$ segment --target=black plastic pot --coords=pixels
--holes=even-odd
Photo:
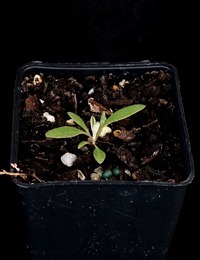
[[[188,185],[192,182],[194,175],[194,168],[189,139],[180,90],[180,84],[176,68],[170,64],[151,62],[143,62],[120,64],[99,63],[85,64],[53,64],[38,62],[32,62],[21,67],[17,72],[16,85],[14,92],[14,97],[11,162],[17,162],[18,155],[20,92],[20,84],[25,75],[44,73],[50,70],[52,74],[63,75],[97,73],[103,71],[115,72],[120,71],[137,71],[162,68],[168,70],[173,74],[175,109],[178,122],[185,161],[184,180],[178,183],[163,182],[133,181],[104,182],[100,181],[84,181],[56,182],[33,184],[27,184],[13,178],[20,205],[26,237],[27,252],[31,259],[53,259],[136,259],[166,259],[171,240],[178,220]]]

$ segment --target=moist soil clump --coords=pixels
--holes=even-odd
[[[94,74],[70,76],[38,73],[38,74],[26,76],[21,82],[19,128],[19,135],[18,168],[20,173],[26,173],[25,177],[17,177],[24,182],[31,183],[55,181],[78,181],[91,180],[96,176],[102,181],[149,181],[180,182],[183,178],[183,161],[179,136],[177,118],[175,114],[175,106],[172,94],[173,79],[170,70],[156,69],[144,72],[131,73],[124,71],[119,73],[99,72]],[[114,123],[110,125],[112,132],[97,140],[98,145],[106,154],[106,160],[100,165],[95,161],[92,153],[93,149],[88,145],[80,149],[76,148],[81,141],[86,137],[82,135],[66,139],[53,139],[45,137],[45,133],[50,129],[61,126],[75,124],[70,119],[67,112],[73,112],[80,116],[89,128],[91,115],[99,121],[102,111],[106,111],[106,116],[119,109],[134,104],[142,104],[147,105],[144,109],[130,117]],[[61,160],[61,156],[67,152],[74,154],[78,157],[71,167],[64,165]],[[101,173],[107,171],[111,172],[108,178],[103,178]]]

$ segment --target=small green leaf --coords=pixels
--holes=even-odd
[[[89,131],[86,125],[82,119],[82,118],[77,115],[76,114],[72,112],[71,112],[66,113],[70,116],[70,118],[74,120],[77,124],[83,128],[88,135],[90,135]]]
[[[90,143],[86,141],[83,141],[79,143],[78,148],[79,149],[80,149],[84,146]]]
[[[94,124],[95,124],[96,120],[94,116],[91,116],[90,120],[90,124],[91,130]]]
[[[114,122],[116,122],[131,116],[132,115],[136,113],[145,108],[145,105],[141,104],[134,104],[136,105],[131,105],[118,110],[111,114],[111,116],[105,121],[104,125],[106,125],[110,124]]]
[[[45,136],[48,138],[68,138],[72,137],[82,134],[88,135],[85,132],[77,128],[69,126],[63,126],[61,127],[55,128],[50,130],[45,133]]]
[[[96,140],[96,136],[100,126],[100,123],[99,122],[95,122],[91,129],[92,131],[92,135],[94,143]]]
[[[105,111],[103,111],[100,119],[100,125],[103,125],[105,123],[106,119],[106,115]]]
[[[103,163],[103,161],[104,161],[106,157],[106,153],[99,148],[95,145],[94,152],[93,150],[93,155],[95,159],[99,164]]]

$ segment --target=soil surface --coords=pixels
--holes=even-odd
[[[27,173],[26,177],[18,177],[25,182],[32,183],[65,180],[77,180],[81,181],[95,179],[103,181],[115,181],[119,180],[138,181],[179,182],[184,178],[183,169],[183,161],[175,111],[175,105],[172,96],[172,90],[173,82],[171,72],[163,69],[154,69],[149,71],[133,73],[123,71],[121,74],[105,72],[80,76],[58,76],[40,73],[25,77],[21,83],[19,149],[17,166],[20,173]],[[80,135],[69,139],[53,139],[45,137],[46,131],[53,128],[75,123],[69,120],[68,111],[78,114],[88,126],[92,114],[98,121],[104,109],[108,118],[111,112],[132,104],[145,104],[146,108],[130,117],[110,125],[112,132],[97,140],[97,144],[106,154],[106,160],[100,165],[94,160],[92,153],[93,149],[88,145],[79,150],[77,147],[81,140],[85,140],[86,136]],[[74,154],[78,157],[71,167],[64,165],[61,160],[61,156],[67,152]],[[105,172],[111,172],[111,177],[103,178]],[[54,117],[47,118],[45,112]]]

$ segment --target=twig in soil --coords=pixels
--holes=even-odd
[[[2,170],[1,172],[0,170],[0,175],[7,175],[16,177],[20,177],[24,179],[25,181],[27,178],[27,176],[31,176],[36,179],[40,182],[45,182],[39,178],[34,174],[19,173],[9,172],[8,172],[4,170]]]

